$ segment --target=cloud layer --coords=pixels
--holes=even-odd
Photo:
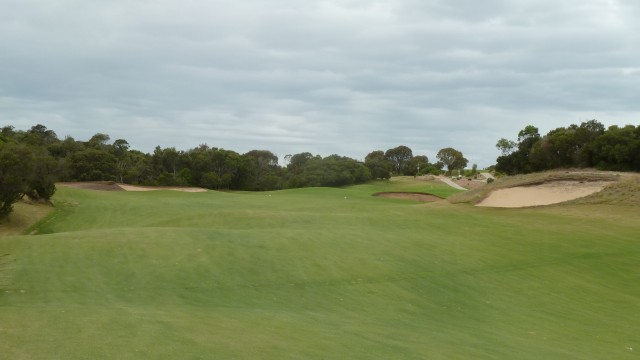
[[[98,131],[129,140],[133,147],[149,152],[157,145],[186,149],[202,143],[243,152],[253,149],[269,149],[280,155],[305,151],[325,155],[336,153],[362,159],[370,151],[404,145],[433,159],[440,148],[451,146],[461,150],[471,161],[483,166],[492,164],[498,153],[493,144],[501,137],[513,138],[527,123],[539,126],[542,132],[594,118],[606,124],[640,123],[640,46],[640,5],[630,0],[511,1],[431,0],[362,1],[356,0],[299,2],[290,0],[258,1],[151,0],[97,2],[72,0],[44,1],[0,0],[0,49],[0,123],[25,129],[39,122],[63,135],[85,140]]]

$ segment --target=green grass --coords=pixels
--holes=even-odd
[[[640,250],[639,207],[608,205],[570,205],[530,209],[495,209],[440,203],[426,204],[372,197],[371,193],[398,190],[428,192],[443,196],[456,192],[438,183],[420,183],[409,178],[341,189],[314,188],[261,193],[98,192],[61,187],[55,197],[57,211],[36,228],[42,235],[0,237],[0,351],[6,359],[209,359],[213,358],[276,359],[632,359],[640,349]]]

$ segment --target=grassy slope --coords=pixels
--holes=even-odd
[[[318,358],[543,359],[632,358],[640,346],[640,283],[639,207],[607,206],[606,216],[598,215],[593,204],[531,209],[492,209],[442,203],[424,204],[370,197],[373,192],[401,189],[446,194],[450,190],[438,184],[416,184],[407,179],[389,184],[381,183],[344,189],[306,189],[254,194],[153,192],[137,193],[107,193],[61,188],[55,198],[60,211],[39,227],[47,235],[0,237],[0,352],[13,359],[160,358],[250,358],[283,359]]]
[[[53,211],[53,207],[49,204],[33,203],[28,203],[20,201],[16,203],[15,202],[13,211],[7,219],[0,220],[0,236],[17,235],[30,232],[31,228]]]

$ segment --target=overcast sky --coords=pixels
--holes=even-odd
[[[11,125],[24,130],[40,122],[63,138],[68,135],[82,141],[99,132],[126,139],[132,147],[149,153],[157,145],[185,150],[203,143],[243,153],[253,149],[268,149],[281,156],[307,151],[325,156],[334,153],[362,160],[368,152],[404,145],[434,161],[438,149],[451,146],[461,151],[472,162],[484,167],[493,164],[498,154],[495,144],[500,137],[515,139],[519,130],[532,123],[542,132],[595,118],[607,125],[640,124],[640,3],[636,0],[333,0],[321,1],[269,0],[108,0],[0,0],[0,126]]]

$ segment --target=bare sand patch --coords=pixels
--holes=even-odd
[[[119,186],[113,182],[65,182],[63,183],[57,183],[56,185],[71,187],[90,190],[107,191],[125,191]]]
[[[425,193],[409,192],[382,192],[380,193],[373,194],[373,196],[388,198],[408,200],[423,202],[433,202],[438,201],[443,199],[434,195]]]
[[[187,192],[206,192],[208,189],[193,187],[179,187],[147,186],[139,186],[135,185],[119,184],[108,182],[67,182],[65,183],[59,183],[58,185],[92,190],[107,191],[150,191],[167,190]]]
[[[123,189],[123,190],[128,191],[151,191],[166,190],[186,192],[206,192],[208,189],[193,187],[164,187],[160,186],[156,187],[131,185],[122,184],[117,185]]]
[[[477,206],[515,208],[548,205],[565,202],[587,196],[601,191],[612,182],[604,181],[581,182],[579,181],[555,181],[536,185],[528,186],[522,186],[500,189],[493,191],[483,200],[477,204]]]

